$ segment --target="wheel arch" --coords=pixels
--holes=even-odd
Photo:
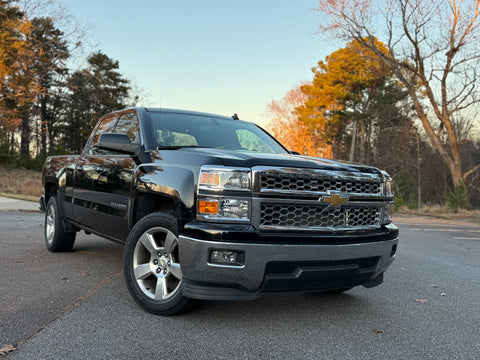
[[[161,167],[155,166],[149,171],[142,172],[137,170],[134,176],[129,217],[129,229],[131,230],[139,220],[152,213],[157,212],[162,212],[170,214],[177,219],[179,231],[183,228],[184,223],[193,220],[195,216],[195,193],[196,189],[195,182],[195,175],[191,169],[181,168],[174,166],[165,166]]]
[[[51,181],[47,181],[45,184],[45,205],[48,204],[49,199],[53,196],[57,196],[58,192],[58,187],[56,183]]]
[[[155,212],[162,212],[170,214],[176,218],[177,220],[181,218],[181,214],[180,205],[178,204],[178,200],[164,194],[154,193],[138,193],[136,197],[131,218],[130,229],[139,221],[146,216]]]

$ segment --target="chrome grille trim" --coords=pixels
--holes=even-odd
[[[307,192],[319,192],[324,193],[329,191],[337,191],[345,193],[370,194],[377,194],[381,192],[381,184],[377,182],[372,182],[358,181],[346,179],[335,179],[306,177],[282,177],[281,175],[265,174],[261,174],[261,186],[262,190],[266,189],[271,190],[281,190]]]
[[[383,192],[383,175],[379,173],[360,173],[353,171],[344,171],[313,169],[257,166],[253,168],[252,225],[262,231],[302,231],[331,232],[346,231],[356,232],[371,231],[381,227],[387,202]],[[333,195],[333,193],[348,199],[346,203],[336,206],[326,202],[325,197]]]
[[[332,191],[346,194],[350,197],[375,198],[379,198],[383,197],[383,178],[381,174],[358,173],[350,171],[342,171],[311,169],[294,168],[253,167],[254,188],[254,192],[267,195],[284,195],[315,197],[328,194]]]

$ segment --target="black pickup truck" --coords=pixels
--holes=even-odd
[[[382,283],[384,272],[394,260],[398,241],[398,229],[391,221],[390,210],[393,198],[391,177],[375,168],[298,155],[289,151],[260,127],[237,118],[188,111],[148,108],[134,108],[106,115],[98,122],[81,155],[48,157],[43,167],[43,191],[39,202],[45,213],[45,241],[47,249],[54,252],[71,250],[79,229],[124,244],[124,275],[129,292],[142,308],[155,314],[168,315],[184,311],[198,299],[224,300],[256,298],[266,291],[308,291],[341,292],[358,285],[372,287]]]

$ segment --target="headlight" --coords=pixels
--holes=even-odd
[[[394,183],[392,179],[386,171],[381,171],[384,177],[383,188],[383,193],[385,196],[388,203],[384,205],[383,212],[383,216],[382,223],[383,225],[390,224],[392,221],[393,206],[394,188]]]
[[[383,216],[382,225],[384,225],[392,223],[393,204],[388,204],[384,206],[383,212]]]
[[[384,176],[383,188],[383,192],[386,197],[393,197],[394,195],[394,191],[393,187],[394,183],[392,179],[387,172],[383,171],[381,171]]]
[[[239,191],[250,191],[251,187],[250,173],[250,169],[234,168],[216,168],[205,166],[201,169],[198,188],[201,190],[207,190],[222,191],[226,190]]]
[[[385,196],[389,197],[393,197],[394,195],[393,184],[393,180],[386,180],[384,184],[384,192]]]
[[[251,197],[244,193],[251,190],[251,171],[247,168],[233,168],[223,167],[203,166],[200,171],[199,178],[197,198],[197,219],[203,221],[246,223],[250,223]]]

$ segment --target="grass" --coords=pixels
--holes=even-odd
[[[0,192],[0,197],[12,198],[13,199],[23,200],[36,202],[38,201],[38,197],[29,195],[15,194]]]
[[[0,196],[8,197],[12,197],[24,200],[30,200],[37,201],[39,196],[41,195],[42,187],[42,175],[40,171],[27,170],[25,169],[9,168],[0,166]]]
[[[403,206],[399,208],[397,212],[418,215],[426,215],[439,217],[447,219],[458,219],[475,218],[480,219],[480,210],[453,209],[445,205],[433,205],[431,206],[423,206],[420,210],[416,209],[411,209],[407,207]]]

